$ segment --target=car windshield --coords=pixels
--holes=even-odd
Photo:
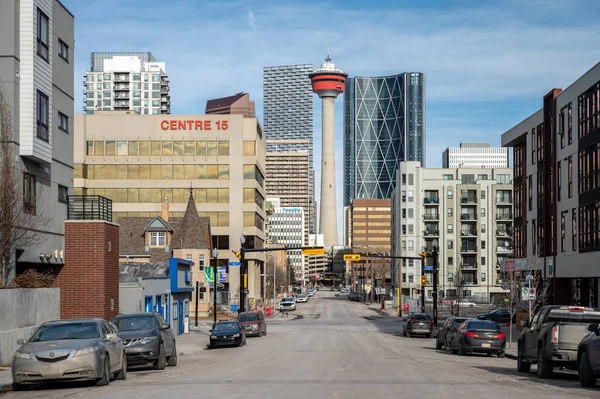
[[[551,310],[548,319],[549,322],[557,323],[600,323],[600,312],[596,311],[578,311],[557,309],[555,310]]]
[[[228,330],[237,329],[237,323],[233,322],[219,322],[221,323],[217,323],[214,328],[213,331],[224,331]]]
[[[29,340],[31,342],[39,342],[59,340],[88,339],[95,339],[100,337],[96,323],[90,322],[81,322],[79,323],[59,324],[53,325],[41,326]]]
[[[156,322],[154,316],[129,316],[127,317],[119,317],[112,320],[112,323],[118,331],[150,330],[156,327]]]
[[[430,316],[426,314],[414,314],[413,316],[412,314],[412,319],[415,320],[429,320],[430,318]]]
[[[255,314],[243,314],[239,316],[239,321],[242,322],[254,321],[258,321],[258,314],[254,313]]]
[[[282,302],[292,302],[295,300],[292,298],[284,298],[283,297]]]
[[[308,296],[305,294],[300,294],[299,293],[298,298],[303,298]]]
[[[467,326],[467,330],[486,330],[495,331],[500,330],[500,329],[497,323],[490,321],[470,321]]]

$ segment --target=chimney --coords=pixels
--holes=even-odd
[[[168,215],[169,207],[168,200],[165,196],[165,200],[163,204],[162,205],[162,214],[161,216],[163,220],[168,221]]]

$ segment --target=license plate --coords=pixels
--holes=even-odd
[[[423,323],[417,323],[421,326],[425,324]]]
[[[481,346],[485,348],[490,348],[491,346],[491,344],[487,343],[482,343]]]

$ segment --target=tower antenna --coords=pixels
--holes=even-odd
[[[330,62],[331,61],[330,54],[330,50],[329,37],[327,37],[327,53],[326,62]]]

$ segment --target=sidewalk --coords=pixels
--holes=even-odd
[[[12,378],[11,369],[9,368],[4,367],[0,367],[0,393],[5,391],[8,390],[12,389]]]

